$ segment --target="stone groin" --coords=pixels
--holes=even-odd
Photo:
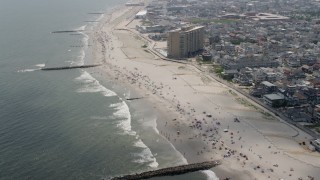
[[[125,99],[130,101],[131,100],[136,100],[144,98],[145,97],[137,97],[135,98],[127,98]]]
[[[71,33],[82,32],[82,30],[64,30],[60,31],[53,31],[50,33]]]
[[[98,64],[94,65],[86,65],[72,66],[68,66],[56,67],[46,68],[42,68],[40,69],[44,71],[57,70],[61,70],[74,69],[89,68],[94,67],[101,66],[101,64]]]
[[[155,170],[145,172],[129,175],[127,175],[116,177],[111,178],[111,180],[132,180],[147,179],[155,177],[166,176],[171,176],[178,175],[201,170],[207,170],[211,168],[221,164],[221,162],[219,161],[207,161],[209,162],[204,162],[191,164],[178,166],[166,168]]]
[[[98,15],[105,14],[103,12],[89,12],[88,14]]]

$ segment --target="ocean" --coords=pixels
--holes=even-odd
[[[35,180],[42,179],[98,179],[109,178],[114,176],[182,164],[186,162],[184,158],[167,140],[160,136],[156,127],[157,114],[154,110],[128,103],[122,99],[134,92],[128,88],[111,80],[103,82],[86,71],[77,69],[64,71],[40,71],[40,67],[49,67],[82,64],[90,58],[89,32],[97,23],[88,21],[100,20],[101,15],[93,13],[105,12],[127,1],[123,0],[32,0],[27,1],[9,0],[0,0],[0,146],[0,179],[30,179]],[[152,179],[215,179],[214,174],[210,171],[205,173],[197,172],[179,176],[155,178]],[[84,30],[79,34],[72,34],[68,33],[54,34],[50,32],[61,30]]]

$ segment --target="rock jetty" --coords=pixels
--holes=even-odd
[[[50,33],[71,33],[80,32],[83,30],[64,30],[60,31],[53,31]]]
[[[112,180],[131,180],[148,179],[154,177],[167,176],[171,176],[178,175],[201,170],[206,170],[221,164],[221,162],[219,161],[207,161],[209,162],[204,162],[191,164],[178,166],[166,168],[140,173],[130,175],[126,175],[118,177],[114,177],[110,179]]]
[[[55,70],[61,70],[74,69],[89,68],[94,67],[101,66],[101,64],[97,64],[93,65],[86,65],[72,66],[68,66],[56,67],[46,68],[42,68],[40,69],[44,71]]]

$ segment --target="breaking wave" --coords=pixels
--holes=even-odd
[[[203,170],[202,172],[206,175],[208,180],[219,180],[219,179],[213,171],[209,170]]]
[[[98,92],[107,97],[115,96],[118,95],[114,92],[106,88],[99,83],[99,81],[92,77],[88,72],[84,71],[83,72],[80,76],[81,77],[77,77],[75,80],[82,82],[84,82],[84,86],[77,90],[77,92],[82,93],[98,93]]]
[[[117,126],[121,128],[126,134],[132,135],[136,135],[136,132],[134,131],[132,131],[131,122],[131,114],[128,106],[123,100],[122,102],[115,104],[110,105],[110,107],[116,108],[114,109],[116,110],[113,114],[116,118],[120,118],[121,120],[118,124]]]
[[[136,132],[132,130],[131,121],[131,114],[128,106],[125,101],[122,101],[122,102],[110,105],[110,107],[114,108],[116,110],[113,114],[114,117],[117,118],[121,119],[117,125],[117,126],[123,130],[125,134],[131,135],[137,137],[135,138],[139,140],[133,145],[137,147],[144,149],[139,153],[134,153],[134,156],[139,158],[132,161],[138,163],[148,163],[148,166],[153,168],[157,168],[159,164],[158,163],[153,155],[151,151],[143,142],[136,133]]]
[[[39,70],[44,67],[45,67],[45,64],[35,64],[37,65],[33,65],[39,68],[33,69],[22,69],[17,71],[18,73],[33,72]]]
[[[143,149],[141,153],[136,153],[133,155],[140,158],[133,161],[133,162],[140,163],[148,163],[148,166],[153,168],[157,168],[159,164],[158,163],[152,153],[150,149],[143,143],[141,139],[140,139],[133,145],[137,147],[143,148]]]

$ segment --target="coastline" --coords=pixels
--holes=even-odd
[[[319,166],[316,162],[310,165],[299,161],[303,158],[317,157],[311,153],[294,158],[290,156],[292,151],[302,152],[303,148],[297,146],[296,141],[309,137],[298,129],[290,130],[285,125],[281,126],[275,118],[268,119],[255,110],[240,103],[236,100],[246,98],[238,94],[230,94],[230,89],[218,82],[209,78],[190,65],[185,65],[172,62],[162,61],[148,50],[141,47],[145,42],[130,31],[126,30],[127,26],[131,21],[130,17],[142,7],[136,7],[119,6],[110,11],[94,29],[92,37],[92,63],[104,63],[102,67],[95,68],[91,73],[97,73],[133,89],[138,96],[144,96],[140,103],[150,104],[161,114],[157,119],[157,128],[160,134],[170,142],[181,154],[190,163],[212,160],[222,160],[222,165],[212,169],[219,178],[246,179],[265,179],[292,178],[296,179],[300,176],[308,176],[307,172],[314,176],[318,175]],[[233,117],[240,117],[241,123],[233,123]],[[298,130],[301,134],[294,140],[291,136],[295,135]],[[230,157],[222,157],[230,152]],[[223,129],[228,129],[228,133],[223,132]],[[288,144],[280,145],[289,140]],[[210,113],[213,118],[206,116]],[[291,172],[290,167],[296,170]],[[276,168],[274,164],[280,164]]]

